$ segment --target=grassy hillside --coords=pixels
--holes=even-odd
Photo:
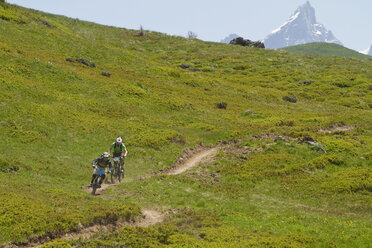
[[[174,212],[161,224],[147,228],[127,227],[117,233],[76,241],[56,240],[44,247],[116,247],[120,244],[130,247],[268,247],[330,247],[367,247],[372,241],[371,209],[372,205],[372,62],[367,60],[327,57],[294,55],[281,51],[273,51],[200,41],[150,32],[138,37],[138,31],[109,27],[34,11],[0,3],[0,242],[22,242],[43,236],[52,237],[97,223],[112,223],[119,219],[135,220],[143,207]],[[104,152],[118,135],[122,135],[129,151],[126,164],[127,182],[107,190],[105,198],[89,196],[82,188],[90,182],[92,160]],[[143,181],[136,178],[170,167],[185,148],[237,139],[235,146],[221,151],[215,161],[178,176],[158,176]],[[305,136],[311,136],[321,143],[327,155],[297,141]],[[318,132],[335,126],[349,126],[351,131]],[[290,142],[273,142],[277,135],[285,136]],[[111,77],[102,76],[101,72],[111,72]]]
[[[308,44],[300,45],[283,48],[282,50],[284,50],[294,54],[304,54],[313,55],[328,56],[332,56],[352,58],[365,59],[372,60],[372,57],[360,53],[351,49],[346,48],[340,45],[331,43],[310,43]]]

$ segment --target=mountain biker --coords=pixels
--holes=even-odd
[[[91,182],[89,186],[92,186],[95,179],[99,176],[98,171],[101,170],[105,170],[108,164],[110,171],[112,170],[112,164],[109,158],[110,156],[110,154],[106,152],[104,152],[101,156],[92,161],[92,167],[95,169],[93,173]],[[104,175],[103,173],[101,182],[103,182],[103,181],[105,177],[105,173]],[[100,186],[99,184],[98,189]]]
[[[115,140],[116,141],[112,143],[109,150],[110,155],[112,150],[113,150],[113,154],[112,157],[120,157],[120,163],[123,167],[124,159],[127,155],[128,152],[125,145],[124,145],[123,141],[121,137],[119,137]]]

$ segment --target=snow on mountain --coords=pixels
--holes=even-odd
[[[231,40],[232,41],[234,39],[239,37],[240,36],[236,34],[235,33],[231,34],[219,42],[229,44]]]
[[[370,47],[365,50],[361,51],[358,51],[363,54],[372,56],[372,44]]]
[[[304,5],[300,6],[295,12],[285,23],[275,30],[265,38],[263,42],[267,48],[274,49],[303,44],[314,42],[323,42],[334,43],[342,45],[342,43],[335,37],[331,31],[326,29],[323,24],[321,24],[316,21],[315,10],[310,4],[308,0]]]

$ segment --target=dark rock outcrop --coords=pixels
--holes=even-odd
[[[101,75],[103,76],[110,77],[111,75],[111,73],[109,72],[102,72]]]
[[[67,58],[66,61],[74,63],[77,62],[85,65],[91,67],[96,67],[96,64],[95,63],[85,59],[81,58],[75,59],[71,58]]]
[[[300,140],[299,143],[299,144],[303,144],[304,143],[310,146],[315,147],[316,151],[319,151],[325,154],[327,153],[325,149],[323,148],[321,144],[317,143],[317,141],[313,138],[309,136],[306,136]]]
[[[261,48],[265,48],[265,44],[259,41],[252,41],[248,39],[244,39],[243,37],[239,37],[232,40],[231,40],[229,44],[245,46]]]

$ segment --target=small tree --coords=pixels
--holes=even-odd
[[[142,24],[140,27],[140,31],[138,35],[139,36],[144,36],[145,34]]]
[[[191,39],[196,39],[197,38],[197,34],[192,31],[188,31],[188,38]]]

